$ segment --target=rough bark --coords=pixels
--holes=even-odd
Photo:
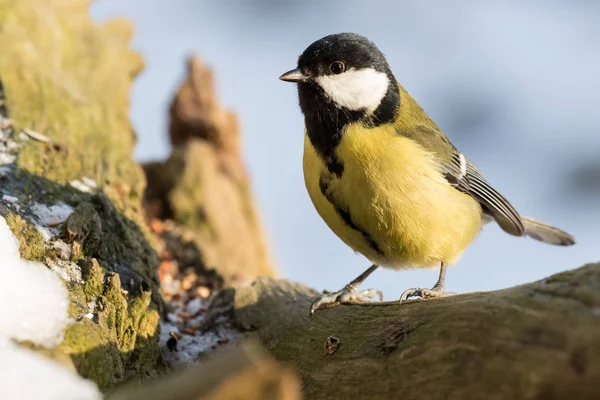
[[[302,376],[304,396],[309,399],[353,398],[358,399],[570,399],[600,399],[600,264],[592,264],[579,269],[558,274],[538,282],[499,291],[467,294],[433,300],[409,302],[401,305],[396,302],[344,306],[317,312],[311,319],[308,307],[317,292],[300,284],[266,278],[257,280],[251,287],[236,290],[234,320],[245,329],[253,331],[276,359],[294,368]]]

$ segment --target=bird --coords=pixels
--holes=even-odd
[[[372,264],[367,270],[338,291],[318,296],[311,305],[311,315],[318,310],[346,304],[361,303],[378,296],[382,300],[382,293],[375,289],[359,290],[361,283],[379,267],[400,270],[414,268],[439,268],[438,281],[430,288],[413,287],[406,290],[400,296],[400,303],[412,297],[427,299],[447,296],[445,281],[448,266],[456,263],[465,249],[471,244],[486,223],[496,222],[504,232],[514,236],[526,236],[552,245],[567,246],[575,244],[573,236],[562,230],[521,214],[484,177],[477,167],[455,147],[444,133],[396,79],[385,56],[371,40],[356,33],[336,33],[322,38],[309,45],[298,58],[297,67],[281,75],[280,80],[297,84],[299,105],[304,118],[304,142],[303,165],[304,183],[316,211],[334,233],[350,248],[366,257]]]

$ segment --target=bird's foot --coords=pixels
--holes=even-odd
[[[425,288],[411,288],[404,291],[400,297],[399,302],[401,303],[406,300],[412,297],[419,297],[422,299],[426,299],[439,298],[454,295],[454,293],[446,292],[443,286],[439,287],[435,286],[431,289]]]
[[[383,298],[381,291],[374,289],[370,289],[359,291],[355,289],[347,287],[339,291],[331,293],[326,293],[320,296],[312,303],[310,312],[312,317],[315,311],[328,308],[336,307],[342,304],[354,304],[367,302],[367,299],[371,299],[378,295],[380,302]]]

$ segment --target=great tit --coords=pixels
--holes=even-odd
[[[487,182],[477,168],[458,150],[418,104],[397,81],[383,53],[368,39],[358,34],[342,33],[327,36],[309,45],[300,56],[296,68],[281,75],[281,80],[297,84],[300,107],[304,116],[305,128],[303,167],[306,188],[317,211],[331,229],[344,243],[370,260],[374,265],[339,291],[321,296],[312,303],[311,314],[319,309],[347,303],[359,302],[382,294],[374,289],[359,291],[359,285],[378,267],[397,269],[440,267],[439,279],[432,288],[411,288],[401,293],[400,302],[410,297],[433,298],[446,296],[444,284],[447,266],[456,262],[487,221],[495,221],[506,232],[515,236],[526,236],[555,245],[567,246],[576,243],[571,235],[559,229],[519,214],[511,204]]]

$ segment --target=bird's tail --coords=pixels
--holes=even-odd
[[[565,246],[569,246],[575,244],[575,240],[573,236],[562,230],[538,221],[529,217],[521,217],[525,230],[525,235],[540,241],[554,245]]]

